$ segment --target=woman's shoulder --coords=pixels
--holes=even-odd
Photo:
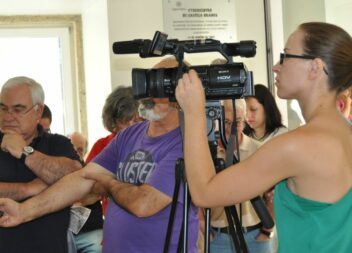
[[[338,146],[340,146],[342,140],[340,132],[336,128],[335,130],[323,125],[317,124],[308,124],[289,131],[286,130],[273,139],[278,139],[283,142],[293,147],[298,150],[317,150],[328,147],[331,148],[335,145],[337,146],[333,149],[339,149]]]
[[[285,126],[280,126],[282,127],[278,127],[277,130],[277,135],[288,132],[288,128]]]
[[[312,133],[315,131],[305,126],[304,127],[300,127],[293,130],[288,131],[288,129],[284,127],[282,127],[278,128],[276,134],[271,137],[271,139],[267,142],[271,147],[278,148],[282,151],[284,152],[288,152],[292,154],[297,155],[297,152],[301,152],[301,151],[306,149],[308,143],[314,143],[314,137],[312,140]]]
[[[285,126],[282,126],[278,127],[272,132],[268,135],[266,137],[264,141],[265,142],[269,141],[270,140],[275,137],[287,132],[288,132],[288,130]]]

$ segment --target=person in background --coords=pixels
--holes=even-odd
[[[52,114],[50,108],[46,105],[44,105],[44,107],[42,115],[39,121],[39,122],[43,127],[44,131],[49,133],[51,132],[50,128],[52,121]]]
[[[71,234],[72,238],[69,238],[70,248],[71,252],[88,253],[98,253],[102,252],[103,220],[102,206],[100,200],[102,198],[94,196],[89,196],[75,203],[73,207],[82,206],[91,209],[89,216],[84,225],[81,229],[78,234]],[[80,158],[83,165],[85,164],[84,159],[87,152],[88,144],[87,138],[82,134],[78,132],[74,132],[70,134],[69,133],[68,137],[73,145]]]
[[[84,158],[87,152],[88,146],[88,142],[86,137],[82,134],[78,132],[74,132],[70,134],[69,133],[68,137],[73,145],[73,146],[80,158],[83,164],[85,159]]]
[[[271,249],[272,237],[266,234],[262,235],[262,227],[261,222],[252,206],[251,201],[246,201],[236,205],[238,215],[241,215],[240,219],[242,222],[244,236],[249,252],[264,253],[268,253],[272,252]],[[236,120],[239,148],[239,156],[242,161],[249,157],[259,148],[261,144],[255,140],[242,133],[245,125],[246,113],[246,103],[244,99],[235,99],[236,111],[236,118],[234,121],[234,117],[232,100],[225,100],[223,103],[225,114],[225,134],[228,141],[230,137],[232,124]],[[232,253],[236,252],[235,247],[233,243],[224,209],[224,208],[219,207],[211,209],[211,229],[213,237],[210,243],[210,252],[225,253]],[[218,152],[218,156],[225,159],[226,152],[222,147]],[[237,154],[236,147],[234,147],[234,154]]]
[[[271,139],[259,148],[251,157],[216,174],[209,150],[206,132],[204,88],[196,72],[192,69],[179,80],[176,90],[176,98],[184,112],[185,124],[184,150],[186,174],[192,199],[196,205],[203,207],[225,206],[252,198],[276,184],[274,204],[279,246],[279,253],[307,252],[332,252],[347,253],[351,251],[352,243],[350,232],[352,225],[352,157],[352,144],[351,126],[336,108],[337,95],[342,91],[352,87],[352,38],[346,31],[335,25],[318,22],[302,23],[288,38],[284,50],[280,55],[280,62],[273,66],[278,96],[285,99],[297,99],[306,123],[305,125]],[[197,149],[193,148],[197,142]]]
[[[92,147],[87,157],[86,162],[90,162],[93,158],[101,152],[120,131],[129,126],[142,120],[138,117],[138,101],[133,98],[132,92],[132,88],[130,87],[119,86],[112,91],[106,99],[102,112],[102,117],[104,128],[110,132],[109,135],[96,141]]]
[[[118,133],[127,127],[142,120],[138,115],[138,101],[134,99],[132,92],[132,88],[130,87],[119,86],[112,91],[106,99],[102,112],[102,118],[104,127],[111,133],[108,136],[101,138],[95,142],[86,159],[86,163],[88,163],[94,159],[115,137]],[[103,196],[102,200],[102,204],[103,214],[105,214],[107,204],[107,200]]]
[[[0,199],[0,211],[4,212],[0,220],[0,226],[15,226],[62,208],[71,204],[91,191],[95,183],[99,182],[110,196],[104,223],[103,248],[104,253],[126,252],[131,253],[154,253],[163,252],[166,232],[170,215],[172,198],[175,185],[175,171],[176,161],[183,156],[181,131],[179,125],[179,109],[176,102],[170,102],[168,98],[146,98],[141,101],[140,112],[146,121],[130,126],[123,131],[91,162],[82,169],[65,177],[47,190],[33,198],[29,199],[22,203],[9,199]],[[183,220],[183,198],[184,184],[181,184],[179,197],[176,201],[176,209],[170,241],[169,253],[176,253]],[[197,209],[192,203],[189,207],[188,224],[188,253],[197,253],[198,224]],[[166,58],[153,68],[174,68],[179,64],[174,58]]]
[[[274,97],[267,87],[261,84],[254,85],[255,94],[253,97],[247,97],[245,98],[247,106],[247,113],[246,126],[243,132],[247,135],[263,144],[276,136],[287,132],[288,130],[282,123],[282,118]],[[274,195],[274,188],[272,187],[266,190],[263,196],[267,207],[272,217],[274,218],[273,201]],[[275,231],[275,227],[274,229],[266,230],[262,230],[263,232],[261,236],[263,238],[265,231],[269,234],[272,234],[274,231],[274,241],[272,245],[275,252],[277,245],[277,239]]]
[[[60,135],[47,133],[38,122],[42,116],[44,105],[44,92],[40,84],[30,78],[21,76],[9,79],[2,87],[0,99],[0,126],[1,130],[0,137],[1,148],[0,153],[0,197],[7,197],[22,202],[29,198],[38,194],[65,175],[81,168],[78,157],[68,138]],[[0,252],[13,253],[25,252],[30,253],[60,253],[67,252],[67,231],[69,223],[69,209],[66,208],[15,228],[0,228]]]
[[[340,93],[337,98],[337,107],[339,110],[344,116],[346,118],[351,122],[352,122],[352,88],[349,88],[344,91],[340,92]]]
[[[247,124],[244,130],[245,134],[258,141],[264,143],[274,137],[283,133],[287,132],[287,128],[282,124],[281,114],[278,108],[273,95],[271,93],[268,88],[261,84],[254,85],[255,95],[252,97],[247,97],[245,98],[247,106],[247,117],[246,122]]]

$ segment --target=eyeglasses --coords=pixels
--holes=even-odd
[[[280,53],[280,65],[284,63],[284,59],[287,58],[294,58],[303,59],[312,60],[316,58],[319,58],[311,55],[297,55],[284,53]],[[323,71],[324,71],[327,76],[328,74],[328,73],[325,67],[323,67]]]
[[[231,127],[233,123],[234,122],[228,119],[225,119],[225,123],[226,127]],[[244,124],[244,120],[242,119],[237,119],[236,122],[236,126],[242,126],[240,125]]]
[[[11,108],[8,107],[2,104],[0,104],[0,115],[2,116],[8,113],[14,116],[24,116],[28,113],[35,107],[38,105],[36,104],[35,104],[31,107],[27,109],[26,106],[22,105],[17,105]]]
[[[309,55],[296,55],[292,54],[280,53],[280,64],[283,64],[285,58],[294,58],[305,59],[309,59],[311,60],[316,58],[316,57]]]

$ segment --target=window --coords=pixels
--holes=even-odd
[[[82,59],[77,58],[77,52],[82,49],[77,47],[77,32],[68,20],[66,15],[62,18],[57,16],[46,18],[38,16],[32,18],[20,16],[16,18],[16,22],[11,22],[4,17],[0,18],[0,67],[2,71],[0,73],[0,86],[9,78],[20,75],[28,76],[39,82],[43,87],[46,96],[45,102],[51,110],[53,115],[53,122],[51,128],[52,132],[63,134],[67,134],[76,130],[86,133],[85,105],[84,88],[83,81]],[[9,19],[14,19],[14,17],[6,17]],[[10,28],[8,24],[13,24]],[[76,15],[74,20],[73,21],[77,20]]]

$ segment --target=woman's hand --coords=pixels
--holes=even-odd
[[[179,79],[178,84],[176,88],[176,97],[178,102],[185,114],[190,114],[195,115],[204,114],[205,102],[205,96],[203,87],[201,81],[198,76],[197,72],[193,70],[190,70],[189,73],[185,73],[181,79]]]

